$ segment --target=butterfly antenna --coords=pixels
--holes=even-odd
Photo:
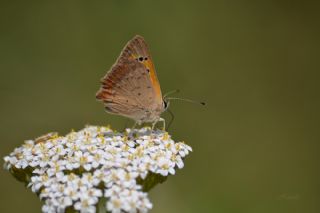
[[[167,130],[165,131],[168,131],[170,127],[173,122],[175,117],[173,113],[170,109],[166,110],[168,111],[171,117],[171,119],[167,127]]]
[[[178,100],[187,102],[197,104],[203,105],[203,106],[207,104],[204,102],[197,101],[189,99],[183,98],[172,97],[168,97],[168,98],[165,99],[168,100]]]
[[[168,96],[175,93],[179,93],[181,91],[179,89],[175,89],[175,90],[170,91],[165,94],[164,95],[163,97],[164,99]]]

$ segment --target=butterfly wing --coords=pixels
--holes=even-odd
[[[154,66],[146,43],[141,36],[136,36],[131,40],[129,41],[121,53],[115,64],[113,65],[111,69],[101,80],[102,86],[96,95],[97,99],[103,101],[108,112],[118,114],[138,120],[152,120],[150,117],[159,116],[163,110],[163,103],[161,91]]]

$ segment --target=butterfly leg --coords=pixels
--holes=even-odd
[[[159,121],[163,123],[163,127],[162,130],[165,131],[166,123],[165,124],[165,119],[163,118],[159,118]]]
[[[138,126],[136,125],[141,125],[141,122],[139,121],[135,121],[134,126],[133,124],[132,129],[134,129]]]
[[[152,123],[152,126],[151,131],[153,131],[155,127],[155,125],[156,125],[158,121],[156,121]]]
[[[127,119],[125,123],[122,131],[124,132],[126,129],[127,128],[128,128],[129,119]]]
[[[154,130],[155,126],[158,122],[162,122],[163,124],[162,130],[165,131],[165,125],[166,127],[165,123],[165,119],[161,118],[159,118],[159,119],[153,122],[152,125],[152,130]]]

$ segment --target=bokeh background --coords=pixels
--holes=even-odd
[[[175,140],[184,140],[193,147],[194,151],[186,161],[185,168],[152,191],[150,196],[154,206],[152,213],[192,213],[196,212],[253,213],[315,213],[320,212],[320,155],[319,76],[320,22],[318,1],[252,1],[220,0],[172,1],[124,0],[102,1],[0,1],[0,92],[1,100],[0,111],[1,159],[26,139],[30,139],[54,130],[64,135],[72,129],[82,129],[86,124],[103,125],[110,124],[117,129],[123,129],[126,119],[104,113],[103,105],[95,100],[95,93],[99,87],[99,80],[114,62],[126,42],[136,34],[143,35],[149,44],[157,70],[163,92],[179,88],[182,92],[178,96],[207,101],[207,106],[203,107],[181,102],[171,102],[171,108],[176,117],[170,131]],[[41,212],[39,199],[7,172],[0,170],[0,212]]]

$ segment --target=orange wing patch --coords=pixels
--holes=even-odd
[[[148,60],[144,60],[143,63],[147,69],[150,75],[151,81],[156,93],[158,100],[159,98],[162,102],[162,95],[160,86],[155,70],[154,66],[151,60],[150,59]]]
[[[140,55],[132,54],[129,57],[129,59],[133,59],[143,64],[146,68],[149,74],[152,84],[152,85],[154,89],[156,94],[156,98],[161,102],[162,102],[162,95],[160,86],[155,69],[155,68],[150,55],[147,55],[150,57],[144,57]]]

